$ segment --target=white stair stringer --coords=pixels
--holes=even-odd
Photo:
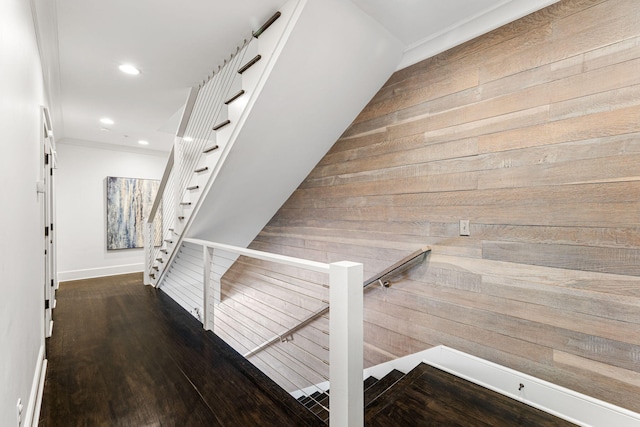
[[[227,114],[232,123],[214,136],[219,149],[200,158],[198,166],[209,169],[192,178],[191,183],[200,187],[188,196],[191,205],[186,208],[181,235],[175,239],[178,246],[184,237],[192,237],[245,247],[250,243],[361,111],[394,71],[402,56],[402,44],[375,21],[352,3],[341,0],[291,0],[279,9],[283,15],[264,33],[252,41],[251,49],[256,48],[262,59],[241,75],[243,88],[247,93],[230,105]],[[216,266],[216,273],[220,278],[231,263]],[[171,265],[173,255],[166,258],[167,267]],[[164,288],[164,273],[158,283]],[[247,53],[245,63],[253,54]]]

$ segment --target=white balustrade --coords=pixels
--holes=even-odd
[[[203,271],[205,307],[204,318],[204,327],[213,330],[213,323],[215,304],[209,304],[210,301],[220,301],[220,291],[219,282],[214,285],[211,272],[216,250],[299,268],[328,274],[330,291],[330,365],[329,370],[331,391],[330,396],[330,424],[335,426],[358,427],[363,425],[364,402],[363,373],[363,264],[344,261],[330,264],[232,246],[198,239],[187,238],[183,241],[203,246],[204,267]],[[218,292],[217,298],[212,292]]]

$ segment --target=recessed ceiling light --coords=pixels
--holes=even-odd
[[[140,140],[137,142],[141,145],[148,145],[149,143],[148,141],[144,140]]]
[[[192,142],[193,140],[193,138],[191,137],[185,137],[184,136],[183,141],[188,142]]]
[[[140,70],[134,66],[130,64],[123,64],[119,66],[119,69],[123,72],[127,74],[133,75],[137,75],[140,74]]]
[[[113,125],[114,123],[115,122],[111,119],[106,117],[104,117],[100,119],[100,122],[106,125]]]

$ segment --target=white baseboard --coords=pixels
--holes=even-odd
[[[363,371],[363,380],[370,376],[379,379],[396,369],[406,374],[422,362],[514,399],[581,426],[590,427],[640,427],[640,414],[628,410],[514,370],[444,346],[439,346],[368,368]],[[324,382],[291,393],[294,398],[329,389],[329,382]]]
[[[45,354],[45,347],[43,343],[40,348],[37,361],[28,404],[25,412],[24,421],[22,425],[26,426],[37,427],[39,422],[40,411],[46,373],[47,359],[44,358]]]
[[[135,264],[131,264],[97,268],[78,270],[74,270],[58,272],[58,282],[84,279],[131,273],[143,272],[144,268],[144,263],[137,263]]]
[[[426,359],[428,359],[430,354],[440,347],[435,347],[396,359],[371,367],[365,369],[363,375],[363,380],[371,376],[378,379],[382,378],[394,369],[398,370],[406,374]]]
[[[514,370],[479,358],[444,346],[439,346],[429,350],[423,362],[539,409],[581,426],[596,427],[638,427],[640,423],[640,414],[628,410]]]
[[[38,392],[36,400],[36,404],[34,409],[33,416],[31,424],[32,427],[39,427],[39,422],[44,389],[46,376],[46,372],[48,364],[48,360],[44,358],[41,372],[40,381],[38,389]]]

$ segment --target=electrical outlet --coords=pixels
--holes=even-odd
[[[460,220],[459,230],[460,236],[469,236],[470,234],[470,221],[468,220]]]
[[[16,405],[17,413],[17,426],[20,427],[22,424],[22,414],[24,408],[20,398],[19,400],[18,398],[17,407]]]

